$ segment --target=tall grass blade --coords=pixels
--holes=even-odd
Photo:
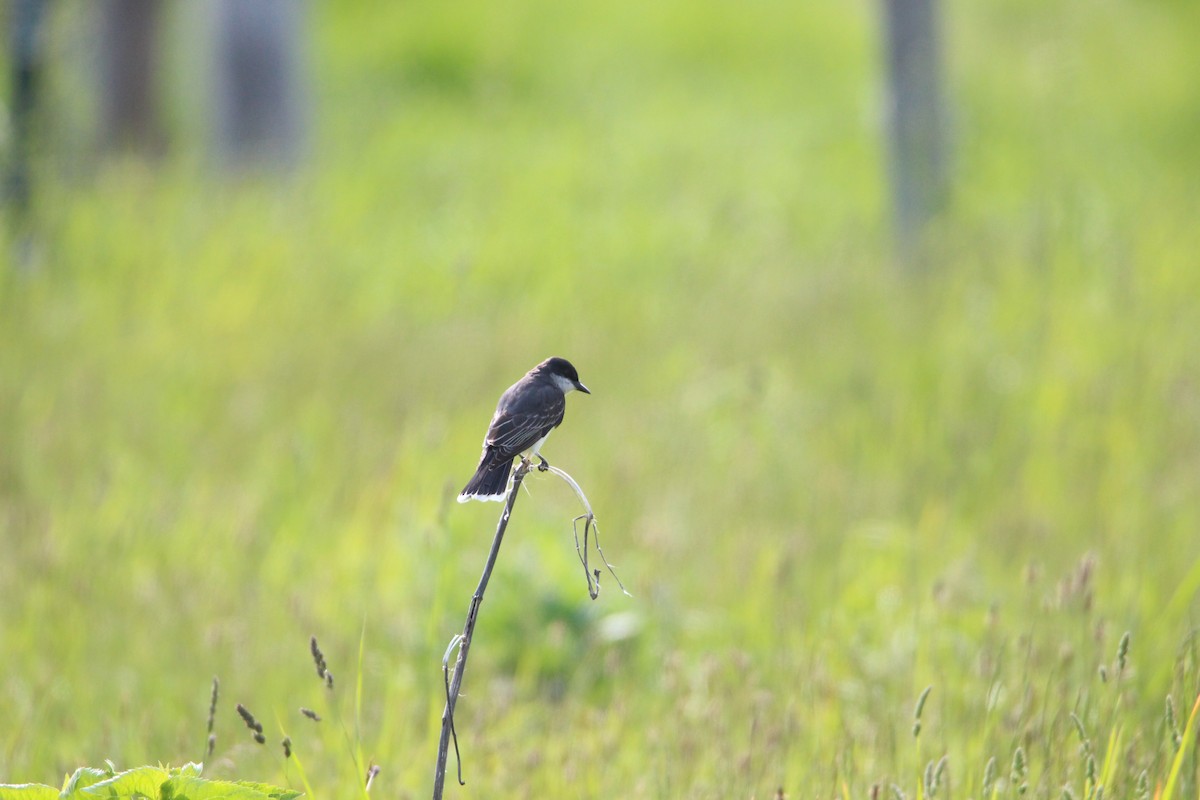
[[[1190,749],[1195,739],[1198,714],[1200,710],[1200,695],[1198,695],[1189,716],[1181,744],[1177,750],[1168,779],[1166,786],[1160,800],[1172,800],[1182,767],[1185,756]]]

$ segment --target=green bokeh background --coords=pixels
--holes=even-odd
[[[205,774],[299,784],[276,744],[289,733],[318,796],[351,797],[360,777],[344,739],[383,768],[371,794],[419,798],[428,792],[442,702],[441,659],[481,570],[499,507],[456,504],[498,393],[545,356],[570,357],[594,394],[570,396],[566,421],[544,452],[583,484],[599,516],[605,549],[634,597],[624,598],[605,575],[600,600],[590,602],[571,536],[574,496],[549,476],[530,476],[484,604],[457,720],[468,785],[447,790],[459,797],[869,797],[873,786],[921,797],[926,766],[947,755],[941,795],[978,798],[989,758],[1004,796],[1014,796],[1013,753],[1023,748],[1030,797],[1088,796],[1087,755],[1114,765],[1107,798],[1165,781],[1175,752],[1167,696],[1180,729],[1200,688],[1200,225],[1200,6],[1178,1],[943,3],[956,190],[917,271],[893,264],[888,226],[879,19],[875,3],[523,2],[310,3],[308,10],[313,127],[308,160],[295,174],[221,174],[186,125],[199,103],[186,87],[187,57],[171,61],[179,144],[165,159],[91,158],[78,129],[53,130],[38,165],[32,267],[6,263],[0,292],[0,780],[54,782],[81,764],[181,762],[203,756],[211,676],[221,677],[217,748]],[[80,125],[88,99],[68,56],[88,31],[78,3],[55,11],[50,50],[66,58],[52,85],[50,112]],[[339,683],[329,697],[312,674],[308,636],[317,635]],[[242,701],[267,723],[268,746],[255,746],[232,708]],[[1183,760],[1181,797],[1197,797],[1195,753]],[[914,700],[932,684],[919,738],[912,735]],[[299,717],[298,706],[321,708],[324,728]],[[173,42],[187,40],[186,14],[174,15]],[[1132,638],[1124,667],[1115,656],[1123,631]]]

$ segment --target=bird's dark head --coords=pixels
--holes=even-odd
[[[568,360],[558,357],[553,357],[544,361],[535,368],[537,372],[548,375],[556,379],[561,388],[566,392],[576,389],[584,393],[590,394],[589,390],[580,382],[577,370]]]

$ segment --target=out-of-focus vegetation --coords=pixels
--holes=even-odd
[[[1200,91],[1200,10],[1187,2],[986,2],[946,8],[948,83],[955,120],[955,203],[931,239],[927,269],[905,275],[889,263],[875,4],[546,2],[311,4],[315,136],[308,166],[291,177],[217,175],[188,149],[157,163],[123,158],[87,167],[69,130],[51,136],[77,155],[39,161],[32,268],[5,265],[0,298],[0,781],[53,783],[83,763],[181,763],[203,757],[209,681],[222,678],[217,747],[204,774],[303,786],[276,743],[287,733],[318,796],[349,797],[361,780],[350,751],[383,767],[371,792],[421,798],[428,790],[442,702],[441,656],[468,606],[499,507],[455,504],[499,392],[542,357],[568,356],[594,394],[575,396],[545,455],[582,482],[601,518],[605,549],[634,595],[589,600],[570,534],[575,499],[553,478],[529,477],[483,608],[457,719],[467,782],[453,797],[790,797],[933,796],[1016,796],[1146,796],[1166,783],[1182,741],[1175,797],[1197,797],[1197,758],[1182,733],[1200,684]],[[332,694],[312,675],[308,636],[319,635],[337,684]],[[270,739],[260,748],[231,709],[236,701],[256,708]],[[60,73],[57,111],[77,92]],[[914,704],[931,689],[914,736]]]
[[[88,800],[95,797],[134,798],[141,800],[167,800],[184,797],[194,800],[294,800],[303,793],[248,781],[212,781],[201,777],[202,765],[188,764],[177,769],[147,766],[119,772],[110,764],[106,769],[80,767],[66,779],[61,790],[42,784],[0,785],[0,797],[4,800]]]

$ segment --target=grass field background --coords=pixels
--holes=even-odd
[[[5,267],[0,292],[0,781],[56,783],[76,766],[201,760],[212,676],[221,678],[216,750],[205,774],[301,785],[277,743],[287,733],[318,797],[353,797],[367,761],[381,765],[373,796],[427,795],[442,705],[441,656],[465,614],[500,508],[456,503],[499,392],[548,355],[570,357],[593,396],[574,395],[545,455],[581,481],[599,515],[605,550],[633,595],[588,599],[570,530],[577,503],[563,485],[535,473],[527,482],[484,604],[457,718],[467,783],[448,797],[825,798],[985,796],[1011,797],[1151,797],[1179,763],[1174,797],[1200,798],[1196,749],[1181,734],[1200,687],[1200,282],[1200,11],[1188,2],[943,3],[957,188],[922,269],[906,274],[891,263],[887,221],[877,9],[875,3],[465,3],[311,3],[314,133],[308,165],[294,176],[220,176],[188,148],[162,162],[46,158],[40,163],[34,268]],[[241,701],[267,724],[268,745],[256,746],[232,708]],[[315,634],[338,682],[326,693],[307,653]],[[69,7],[56,17],[60,53],[79,31]],[[69,117],[69,72],[55,96]],[[914,737],[914,705],[932,686]]]

